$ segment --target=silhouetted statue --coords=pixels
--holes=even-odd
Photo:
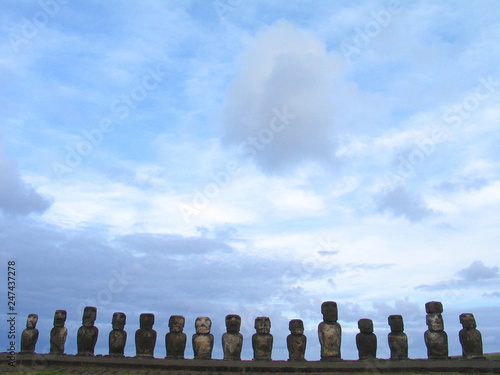
[[[403,319],[401,315],[390,315],[388,318],[388,323],[391,327],[391,331],[388,335],[388,341],[391,354],[390,360],[397,360],[408,359],[408,341],[407,336],[404,332],[404,326]]]
[[[114,312],[112,320],[112,326],[113,330],[109,333],[109,355],[116,357],[124,357],[124,350],[126,342],[127,336],[127,332],[123,330],[126,323],[126,315],[121,312]]]
[[[271,323],[269,317],[257,317],[255,320],[255,325],[256,333],[252,335],[253,360],[263,360],[270,361],[271,359],[273,343],[273,337],[270,333]]]
[[[442,313],[443,309],[441,302],[432,301],[425,304],[427,314],[426,321],[428,328],[424,335],[429,360],[430,359],[448,359],[448,340],[446,332],[444,332],[444,324],[441,313]]]
[[[360,360],[365,360],[376,359],[377,343],[377,338],[373,331],[373,321],[370,319],[359,319],[358,322],[358,327],[361,331],[356,336],[356,344]]]
[[[36,326],[38,319],[38,314],[29,314],[27,320],[26,327],[23,331],[21,337],[21,353],[34,353],[39,334],[38,329],[37,331]]]
[[[67,312],[64,310],[56,310],[54,316],[54,320],[53,325],[55,326],[51,329],[50,336],[50,354],[59,355],[64,354],[65,343],[67,336],[67,329],[64,325],[67,317]]]
[[[323,315],[323,321],[318,326],[318,332],[321,349],[321,361],[340,360],[341,358],[341,325],[337,322],[338,318],[337,302],[327,301],[321,305],[321,311]]]
[[[150,313],[142,313],[140,316],[140,329],[137,330],[135,334],[136,354],[137,357],[145,358],[154,356],[154,350],[156,343],[157,334],[153,327],[155,318],[154,314]]]
[[[183,330],[185,323],[185,317],[178,315],[172,315],[169,319],[169,333],[167,333],[165,338],[166,346],[167,358],[172,359],[184,359],[185,348],[186,346],[187,337]]]
[[[211,322],[210,318],[206,317],[198,317],[195,322],[196,333],[192,337],[192,342],[194,354],[194,359],[211,359],[214,342],[214,337],[210,332],[211,326]]]
[[[289,353],[289,357],[288,361],[305,361],[305,354],[307,339],[304,333],[304,328],[303,321],[299,319],[294,319],[289,322],[289,329],[291,333],[287,337],[287,348]]]
[[[98,336],[98,328],[94,326],[96,318],[97,312],[97,308],[88,306],[84,308],[82,323],[83,325],[78,329],[77,338],[77,355],[88,356],[94,356],[94,351]]]
[[[226,360],[241,360],[241,354],[243,342],[243,337],[240,331],[241,321],[241,317],[238,315],[231,314],[226,316],[225,321],[226,328],[227,332],[222,335],[222,344],[224,356],[223,359]]]
[[[485,359],[483,352],[482,337],[480,331],[476,329],[476,322],[473,314],[469,313],[464,313],[460,315],[460,322],[464,328],[459,332],[459,338],[462,348],[463,357],[467,359]]]

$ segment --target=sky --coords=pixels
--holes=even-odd
[[[500,198],[500,44],[499,1],[411,1],[185,0],[179,1],[5,0],[0,3],[0,251],[2,275],[6,275],[8,261],[15,260],[17,329],[20,334],[30,313],[39,314],[37,353],[47,353],[55,309],[68,310],[66,353],[76,354],[76,335],[85,306],[97,306],[97,354],[106,354],[113,311],[127,314],[127,355],[135,355],[134,337],[141,313],[155,313],[158,337],[154,356],[164,358],[169,315],[185,315],[187,337],[193,335],[196,316],[210,316],[215,342],[213,358],[222,358],[221,338],[226,314],[242,315],[243,359],[252,359],[251,339],[255,317],[270,316],[274,338],[273,359],[287,360],[286,339],[289,319],[303,319],[308,339],[306,359],[319,360],[317,329],[322,301],[337,301],[342,332],[342,358],[357,359],[355,340],[359,318],[373,319],[379,358],[389,358],[387,315],[403,314],[411,358],[425,358],[425,302],[442,301],[450,355],[461,355],[459,313],[474,313],[486,352],[500,352],[500,260],[498,255]],[[0,345],[7,345],[7,323],[3,322]],[[194,357],[189,338],[185,357]],[[6,293],[1,314],[7,317]]]

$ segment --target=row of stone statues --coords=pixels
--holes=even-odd
[[[322,304],[321,309],[323,320],[318,326],[318,334],[321,347],[321,361],[341,360],[341,327],[338,321],[338,311],[336,302],[328,301]],[[442,318],[443,307],[440,302],[432,301],[425,304],[428,329],[424,335],[429,359],[448,359],[448,341]],[[459,338],[465,359],[483,358],[481,333],[476,329],[476,323],[473,314],[465,313],[460,315],[460,322],[464,327],[459,333]],[[77,355],[93,356],[99,329],[94,326],[97,314],[96,307],[85,307],[83,315],[83,324],[79,329],[77,335]],[[222,337],[224,360],[241,360],[243,337],[240,332],[241,316],[232,314],[226,316],[225,321],[227,331]],[[273,337],[270,332],[271,324],[269,317],[256,317],[255,322],[256,333],[252,337],[253,360],[272,360]],[[183,333],[185,318],[179,315],[172,315],[169,320],[169,330],[165,338],[167,359],[184,359],[187,336]],[[154,314],[146,313],[140,315],[140,327],[135,334],[136,357],[153,357],[157,334],[153,327],[155,318]],[[211,359],[214,342],[214,337],[211,333],[211,320],[207,317],[198,317],[195,322],[196,333],[192,337],[192,345],[195,359]],[[401,315],[391,315],[387,318],[392,331],[387,335],[392,360],[408,359],[408,341],[404,329],[403,319]],[[360,360],[376,359],[377,340],[371,319],[360,319],[357,324],[360,331],[355,338]],[[294,319],[289,322],[290,334],[287,338],[287,346],[289,353],[289,361],[305,361],[307,338],[304,334],[303,320]],[[126,315],[121,312],[114,312],[112,320],[112,330],[109,335],[109,356],[124,356],[127,334],[124,329],[126,322]],[[67,336],[67,330],[64,326],[67,314],[65,310],[56,310],[54,318],[54,325],[50,334],[50,354],[64,354],[64,348]],[[36,324],[39,317],[35,314],[29,314],[27,321],[27,328],[23,331],[21,341],[21,353],[34,353],[38,335]]]

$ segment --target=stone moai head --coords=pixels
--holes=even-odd
[[[36,314],[29,314],[27,319],[26,328],[31,329],[37,328],[36,327],[36,326],[38,319],[38,315]]]
[[[323,320],[326,322],[336,322],[338,319],[338,314],[337,303],[333,301],[327,301],[322,303],[321,307],[321,311],[323,316]]]
[[[426,321],[426,323],[430,331],[443,331],[444,329],[444,323],[441,314],[437,313],[433,313],[431,314],[427,314]]]
[[[473,314],[471,313],[462,313],[464,314],[460,314],[460,323],[462,324],[463,328],[476,328],[476,322]]]
[[[374,329],[373,328],[373,321],[370,319],[361,319],[359,320],[358,321],[358,327],[362,333],[373,333]]]
[[[197,335],[198,334],[208,334],[210,333],[211,325],[211,321],[209,317],[198,317],[195,322],[195,327]]]
[[[140,329],[152,330],[154,324],[155,318],[154,314],[150,313],[144,313],[140,314]]]
[[[185,323],[185,319],[183,316],[177,315],[171,315],[169,319],[169,328],[170,332],[178,333],[182,333]]]
[[[298,335],[302,335],[304,332],[304,328],[303,321],[299,319],[294,319],[289,321],[289,329],[292,335],[293,334]]]
[[[254,328],[255,328],[257,333],[266,334],[270,333],[271,323],[270,318],[268,317],[257,317],[255,320]]]
[[[54,327],[64,327],[65,322],[67,317],[67,313],[66,310],[57,310],[55,311],[54,320]]]
[[[391,331],[394,332],[402,332],[404,331],[404,327],[403,318],[401,315],[390,315],[388,318],[388,323],[391,328]]]
[[[123,330],[126,323],[126,317],[125,313],[121,312],[116,312],[113,314],[112,321],[112,328],[115,330]]]
[[[435,301],[430,301],[425,304],[426,313],[430,314],[433,313],[442,313],[443,311],[443,306],[441,302]]]
[[[94,325],[96,318],[97,312],[97,308],[88,306],[84,308],[82,323],[84,327],[85,326],[89,327],[94,326]]]
[[[241,325],[241,317],[238,315],[234,314],[230,314],[225,317],[225,321],[226,329],[228,333],[235,334],[239,333]]]

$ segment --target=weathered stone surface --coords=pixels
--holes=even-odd
[[[448,359],[448,340],[446,332],[444,332],[444,325],[442,317],[440,313],[429,313],[426,317],[426,322],[429,328],[424,334],[425,343],[427,347],[428,359]]]
[[[255,320],[255,325],[256,333],[252,337],[253,360],[260,361],[268,361],[272,360],[273,337],[270,333],[271,323],[269,317],[257,317]]]
[[[377,338],[373,331],[373,323],[371,319],[359,319],[358,322],[358,327],[361,331],[356,336],[356,344],[358,351],[359,359],[363,360],[376,359],[377,343]]]
[[[67,329],[64,325],[67,317],[67,312],[64,310],[56,310],[54,317],[54,326],[51,330],[50,337],[50,354],[59,355],[64,353],[65,344],[67,337]]]
[[[26,327],[23,331],[21,337],[21,353],[34,353],[39,334],[38,329],[37,331],[36,326],[38,319],[38,314],[29,314],[27,320]]]
[[[304,334],[304,328],[303,321],[299,319],[294,319],[289,322],[289,329],[291,334],[287,336],[287,346],[289,354],[289,358],[288,361],[305,361],[305,353],[307,342],[307,338]]]
[[[185,347],[186,347],[187,337],[185,333],[183,333],[183,329],[185,325],[185,317],[178,315],[172,315],[169,319],[169,333],[167,333],[165,338],[166,344],[166,351],[167,355],[166,358],[171,359],[184,359]]]
[[[401,315],[390,315],[388,318],[388,322],[391,328],[391,331],[388,335],[388,342],[391,353],[390,360],[401,360],[408,359],[408,342],[407,335],[403,332],[404,326],[403,319]]]
[[[112,326],[113,330],[109,333],[109,355],[119,357],[124,356],[124,350],[126,342],[127,336],[127,332],[123,330],[126,323],[126,315],[121,312],[114,312],[112,320]]]
[[[192,342],[194,354],[194,359],[211,359],[214,341],[214,338],[212,334],[210,334],[211,324],[210,318],[206,317],[198,317],[195,322],[196,333],[192,337]]]
[[[321,347],[321,361],[337,360],[341,360],[341,326],[337,321],[338,317],[337,302],[327,301],[322,303],[321,310],[323,317],[323,321],[318,326],[318,334]]]
[[[90,356],[94,356],[94,351],[98,336],[98,328],[94,326],[97,314],[97,308],[88,306],[84,308],[82,325],[79,329],[77,335],[77,355]]]
[[[155,319],[154,314],[150,313],[142,313],[140,316],[140,329],[137,330],[135,334],[136,353],[136,357],[154,357],[154,350],[156,343],[157,334],[153,327]]]
[[[463,356],[467,359],[484,359],[483,353],[482,336],[479,330],[476,329],[476,322],[473,314],[469,313],[464,313],[460,315],[460,322],[464,328],[459,332],[459,338],[462,348],[462,352]]]
[[[426,313],[430,314],[431,313],[442,313],[443,311],[443,306],[441,302],[435,301],[430,301],[425,304]]]
[[[241,322],[241,318],[239,315],[231,314],[226,316],[225,320],[226,328],[227,332],[223,334],[222,339],[223,353],[223,360],[241,360],[241,354],[243,342],[243,337],[240,331]]]

